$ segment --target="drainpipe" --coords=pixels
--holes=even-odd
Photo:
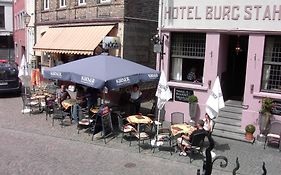
[[[158,25],[158,35],[160,39],[161,45],[161,51],[157,56],[157,60],[159,71],[161,71],[162,67],[163,51],[163,47],[164,41],[161,41],[162,39],[162,21],[163,5],[163,0],[159,0],[159,15],[158,20],[159,18]]]

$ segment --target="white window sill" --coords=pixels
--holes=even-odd
[[[209,90],[208,89],[208,87],[203,85],[204,84],[196,84],[188,83],[172,82],[171,81],[169,82],[168,83],[169,86],[179,87],[191,89],[205,91]]]

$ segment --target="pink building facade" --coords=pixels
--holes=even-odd
[[[242,101],[243,110],[241,130],[248,124],[254,124],[258,130],[258,123],[259,111],[261,107],[261,99],[264,97],[270,97],[280,105],[281,94],[281,4],[279,0],[274,0],[269,2],[261,0],[251,1],[240,0],[233,2],[218,0],[209,1],[181,0],[162,0],[160,10],[159,26],[161,30],[163,47],[163,59],[158,58],[158,69],[162,68],[165,72],[167,77],[168,83],[173,93],[173,99],[166,103],[165,108],[167,118],[173,112],[184,112],[186,122],[190,121],[188,105],[186,97],[190,93],[194,93],[198,98],[199,107],[197,111],[197,119],[203,118],[206,106],[206,102],[210,94],[216,78],[219,75],[223,94],[225,101],[230,100]],[[277,108],[272,120],[281,120],[281,115]],[[195,72],[196,78],[189,75],[190,70]],[[169,121],[170,117],[165,119]]]
[[[24,22],[25,6],[25,0],[18,0],[13,2],[14,20],[14,42],[15,57],[15,61],[19,64],[23,55],[26,53],[26,28]]]

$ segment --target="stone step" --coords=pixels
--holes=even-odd
[[[219,115],[215,120],[216,123],[214,127],[214,131],[213,131],[212,135],[223,138],[239,141],[250,143],[254,143],[251,141],[246,140],[244,135],[245,131],[241,129],[242,109],[242,102],[240,101],[233,100],[229,100],[225,102],[225,107],[221,109],[220,110]]]
[[[214,131],[217,130],[230,132],[240,134],[244,134],[244,131],[242,130],[241,129],[239,126],[227,125],[229,124],[216,123],[214,127]]]
[[[242,107],[242,102],[240,101],[233,100],[229,100],[225,102],[225,106],[239,107],[243,108]]]
[[[235,120],[240,120],[240,122],[242,118],[242,114],[228,112],[226,111],[221,111],[220,110],[219,115],[217,119],[223,118],[227,118]]]
[[[241,127],[241,120],[234,119],[230,118],[218,117],[218,119],[217,117],[215,121],[217,125],[218,123],[228,125],[234,126]]]
[[[220,109],[220,112],[227,112],[239,114],[242,114],[242,106],[241,108],[237,107],[229,106],[225,106],[224,108]]]
[[[212,136],[220,137],[222,138],[229,139],[233,140],[240,141],[248,143],[252,143],[256,140],[250,141],[246,140],[245,137],[244,132],[243,134],[239,134],[226,131],[219,130],[215,130],[212,132]]]

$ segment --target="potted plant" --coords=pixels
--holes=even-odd
[[[273,100],[271,98],[267,97],[265,98],[263,98],[261,102],[262,102],[261,107],[259,118],[260,135],[261,137],[265,135],[269,128],[270,121],[271,115],[272,117],[271,111],[273,107]]]
[[[254,125],[252,124],[248,124],[247,126],[246,124],[245,131],[246,131],[245,136],[246,140],[249,140],[250,141],[254,139],[253,133],[254,133],[256,129]]]
[[[197,108],[198,100],[197,96],[193,95],[188,96],[188,100],[187,98],[189,105],[189,114],[192,121],[194,121],[194,120],[196,116]]]

